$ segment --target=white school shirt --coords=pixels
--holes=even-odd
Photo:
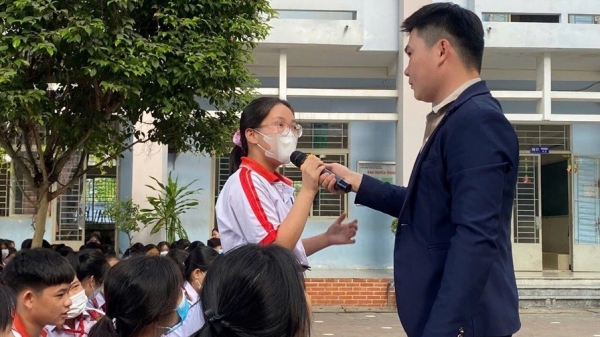
[[[169,334],[162,336],[175,337],[188,337],[192,335],[202,328],[205,322],[201,304],[198,300],[195,304],[191,304],[188,313],[181,326]]]
[[[288,214],[294,202],[294,188],[291,180],[275,172],[270,171],[248,157],[242,157],[242,162],[239,169],[228,178],[218,197],[215,209],[222,247],[225,252],[238,246],[250,243],[254,243],[267,245],[276,240],[278,227]],[[293,253],[301,265],[308,266],[308,260],[301,240],[298,241],[293,249]]]
[[[75,323],[76,327],[67,327],[67,329],[61,330],[52,325],[46,326],[46,330],[48,331],[47,337],[84,337],[88,336],[90,330],[97,322],[100,319],[104,316],[104,313],[96,309],[91,309],[87,308],[82,314],[83,315],[82,320],[76,319]],[[81,331],[82,326],[79,324],[83,324],[83,331]]]
[[[184,292],[186,299],[189,303],[191,305],[192,305],[198,302],[199,298],[199,294],[198,293],[192,286],[189,282],[190,281],[185,281],[184,286]]]

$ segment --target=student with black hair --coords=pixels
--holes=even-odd
[[[213,249],[219,253],[220,254],[224,253],[223,252],[222,246],[221,244],[221,240],[217,238],[212,238],[208,240],[207,241],[207,246]]]
[[[207,272],[200,298],[202,305],[205,324],[193,337],[220,337],[242,336],[265,337],[277,336],[282,337],[304,337],[310,335],[310,310],[304,287],[303,269],[291,251],[277,245],[267,245],[247,244],[234,249],[219,257]]]
[[[170,244],[169,243],[165,241],[162,241],[157,244],[157,246],[160,255],[163,256],[167,255],[167,254],[171,248]]]
[[[160,257],[154,257],[138,256],[121,262],[110,269],[105,283],[106,293],[106,315],[96,323],[89,333],[89,337],[158,337],[169,333],[173,330],[177,329],[186,317],[189,309],[189,305],[182,292],[183,280],[179,275],[177,265],[173,260]]]
[[[199,293],[206,273],[215,260],[220,255],[213,249],[204,245],[189,251],[189,255],[185,261],[185,275],[184,292],[186,299],[190,305],[189,314],[178,329],[171,332],[167,337],[188,337],[197,331],[203,326],[204,322],[202,311],[202,306],[199,300]]]
[[[147,256],[158,256],[160,253],[156,245],[152,244],[147,244],[149,245],[144,246],[144,254]]]
[[[89,235],[87,241],[86,239],[86,244],[92,243],[101,244],[102,242],[101,238],[99,234],[95,232],[94,232]]]
[[[181,275],[183,281],[184,279],[185,281],[185,262],[189,254],[189,252],[181,249],[171,249],[166,256],[167,257],[176,262],[177,265],[180,271],[179,275]]]
[[[144,255],[145,252],[143,243],[138,242],[134,244],[133,244],[129,250],[129,257],[137,256],[140,255]]]
[[[13,323],[13,318],[15,313],[16,305],[16,297],[12,289],[2,284],[1,277],[0,280],[0,337],[14,337],[13,333],[11,332]]]
[[[194,241],[188,246],[187,251],[191,251],[197,248],[206,245],[201,241]]]
[[[239,128],[233,139],[234,145],[230,157],[230,174],[217,199],[215,210],[222,248],[226,251],[247,243],[277,244],[291,250],[302,265],[308,268],[308,256],[332,245],[352,244],[357,231],[357,220],[343,223],[346,216],[344,212],[321,234],[306,238],[301,238],[319,188],[319,178],[325,167],[320,158],[310,155],[301,166],[302,177],[301,186],[297,193],[293,181],[277,172],[279,167],[290,162],[290,156],[296,149],[297,141],[302,135],[302,127],[295,119],[293,108],[287,101],[272,97],[260,97],[249,103],[241,114]]]
[[[115,250],[113,246],[108,244],[103,245],[104,255],[110,267],[114,266],[114,265],[120,261]]]
[[[99,310],[103,312],[105,309],[105,305],[103,285],[106,274],[109,268],[107,261],[103,254],[93,249],[81,250],[74,258],[72,257],[68,258],[68,259],[76,273],[77,277],[80,281],[88,299],[89,299],[88,306],[90,308]]]
[[[206,246],[201,246],[189,252],[189,254],[185,262],[185,290],[187,299],[193,304],[197,302],[199,298],[199,293],[202,287],[202,283],[206,274],[206,273],[215,260],[220,255],[213,249]]]
[[[16,294],[16,313],[13,324],[13,333],[18,336],[28,337],[47,336],[47,331],[43,328],[47,325],[62,325],[67,317],[68,312],[72,302],[69,296],[69,288],[75,276],[73,269],[67,261],[55,251],[43,248],[35,248],[18,252],[12,261],[6,266],[3,277],[5,282]]]
[[[170,246],[173,248],[181,249],[183,250],[187,250],[190,245],[190,241],[187,239],[179,239]]]
[[[21,246],[21,250],[31,249],[32,243],[32,239],[26,239],[22,242]],[[52,245],[46,240],[44,239],[42,242],[42,248],[45,248],[52,249]]]
[[[69,295],[72,303],[67,314],[67,318],[63,325],[50,325],[46,326],[48,333],[47,337],[83,337],[87,335],[95,323],[105,315],[99,310],[87,308],[88,299],[79,279],[75,276],[69,290]]]

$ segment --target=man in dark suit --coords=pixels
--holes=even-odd
[[[500,105],[491,95],[486,85],[479,77],[484,49],[483,28],[480,19],[472,12],[450,3],[435,3],[423,7],[404,21],[402,31],[411,34],[405,50],[410,60],[405,70],[416,99],[433,103],[433,110],[427,117],[424,142],[415,164],[407,187],[395,186],[355,172],[335,163],[327,167],[350,182],[356,195],[356,202],[398,218],[394,256],[394,272],[398,314],[409,337],[489,336],[509,336],[519,330],[518,297],[511,250],[511,214],[516,185],[519,155],[518,141],[515,131],[504,115]],[[333,176],[324,174],[320,184],[334,192]]]

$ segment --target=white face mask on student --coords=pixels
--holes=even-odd
[[[88,300],[88,299],[83,289],[82,291],[70,297],[72,303],[67,314],[67,318],[70,319],[75,318],[82,314],[84,311],[86,307]]]
[[[9,250],[7,249],[2,249],[1,252],[1,257],[2,259],[6,259],[7,258],[9,254]]]
[[[282,164],[286,164],[290,162],[290,156],[296,149],[298,139],[294,136],[292,132],[285,136],[280,134],[274,135],[265,135],[257,131],[257,133],[262,134],[264,141],[270,146],[270,150],[265,149],[259,143],[258,146],[265,151],[265,155],[276,160]]]

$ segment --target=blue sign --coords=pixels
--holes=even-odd
[[[549,152],[549,147],[531,147],[530,149],[530,153],[535,154],[548,154]]]

